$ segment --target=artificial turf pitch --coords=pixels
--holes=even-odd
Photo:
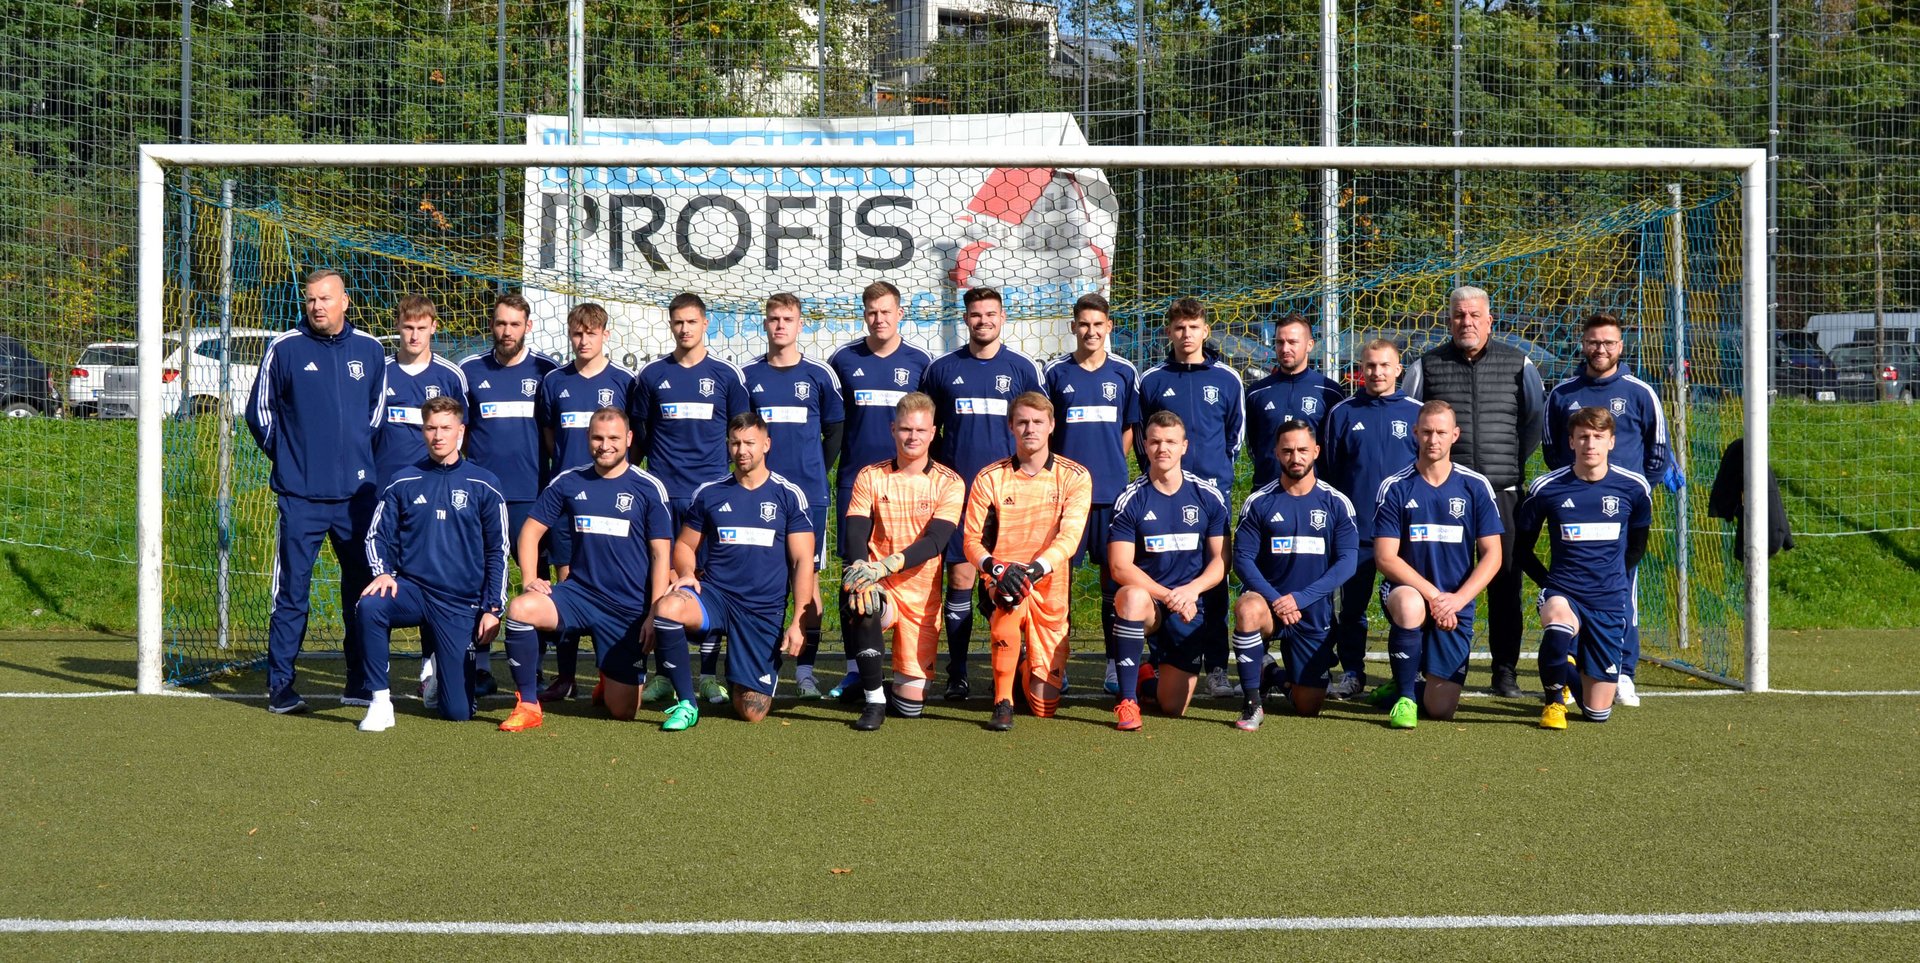
[[[986,701],[931,705],[927,717],[854,734],[842,706],[782,701],[768,722],[747,726],[716,710],[685,734],[600,719],[581,701],[550,712],[546,727],[518,735],[431,720],[411,701],[390,733],[357,733],[360,711],[317,700],[312,716],[271,717],[258,701],[170,698],[1,699],[0,919],[374,920],[629,923],[692,920],[1064,920],[1692,913],[1920,909],[1920,826],[1912,806],[1920,769],[1920,697],[1655,696],[1699,687],[1646,670],[1644,706],[1558,734],[1538,730],[1533,702],[1471,698],[1455,722],[1389,732],[1380,712],[1339,703],[1315,721],[1276,711],[1258,734],[1232,729],[1233,705],[1206,700],[1184,721],[1150,717],[1144,733],[1114,733],[1106,699],[1069,700],[1059,720],[1020,718],[1011,734],[985,732]],[[1102,959],[1143,953],[1178,959],[1920,959],[1920,924],[1572,927],[1398,930],[860,935],[539,936],[0,933],[0,959],[632,958],[637,959]],[[1778,687],[1920,689],[1920,662],[1906,633],[1808,633],[1774,647]],[[130,684],[127,643],[0,642],[0,691],[88,691]],[[310,696],[330,691],[338,662],[302,667]],[[258,692],[257,680],[241,677],[210,688]],[[509,704],[492,700],[483,715],[497,723]]]

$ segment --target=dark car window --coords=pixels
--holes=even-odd
[[[83,366],[129,366],[137,363],[137,348],[129,345],[95,345],[85,350],[77,364]]]

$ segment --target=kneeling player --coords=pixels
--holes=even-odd
[[[1258,729],[1265,716],[1260,697],[1260,679],[1268,638],[1283,638],[1282,654],[1294,708],[1303,717],[1317,716],[1324,702],[1338,651],[1330,636],[1333,614],[1332,597],[1353,574],[1358,554],[1353,504],[1334,487],[1317,479],[1313,468],[1321,452],[1310,424],[1290,418],[1279,425],[1274,448],[1280,476],[1250,495],[1243,508],[1235,539],[1235,571],[1246,589],[1236,602],[1233,649],[1246,699],[1236,726],[1246,732]]]
[[[1544,629],[1538,663],[1546,698],[1540,726],[1561,731],[1567,726],[1563,693],[1574,681],[1575,670],[1569,661],[1576,651],[1581,690],[1579,704],[1587,720],[1604,723],[1609,717],[1627,648],[1627,632],[1634,604],[1631,573],[1645,552],[1651,520],[1650,486],[1645,477],[1608,463],[1615,442],[1614,419],[1605,407],[1585,407],[1574,413],[1567,422],[1573,463],[1542,476],[1532,484],[1515,520],[1520,533],[1515,548],[1524,571],[1541,587],[1539,612]],[[1544,527],[1550,530],[1550,565],[1542,565],[1533,549]]]
[[[1091,502],[1091,476],[1083,466],[1049,451],[1054,422],[1052,404],[1043,394],[1030,390],[1013,399],[1008,419],[1016,454],[982,468],[969,487],[963,537],[967,559],[978,569],[996,604],[990,620],[995,703],[988,728],[999,732],[1012,729],[1014,684],[1022,672],[1029,704],[1036,717],[1051,717],[1056,710],[1069,651],[1067,638],[1071,573],[1068,564],[1081,540]],[[1023,670],[1021,652],[1023,639],[1027,650]]]
[[[429,457],[395,474],[376,507],[365,543],[372,578],[356,609],[365,643],[365,674],[372,692],[368,712],[359,727],[362,731],[384,731],[395,723],[387,678],[392,627],[419,626],[440,686],[439,710],[451,721],[465,721],[473,717],[475,669],[472,646],[486,644],[497,631],[505,600],[507,541],[507,504],[494,474],[461,459],[464,405],[454,397],[441,395],[421,404],[422,434]]]
[[[519,701],[500,730],[517,732],[543,723],[536,678],[541,655],[537,632],[585,633],[593,636],[602,682],[595,689],[595,702],[604,702],[614,719],[631,720],[636,712],[645,652],[649,646],[647,614],[650,600],[657,600],[666,590],[671,530],[663,484],[626,460],[632,439],[627,413],[616,407],[604,407],[591,414],[586,438],[593,463],[562,472],[543,490],[522,527],[516,549],[523,573],[536,572],[542,537],[554,526],[572,531],[573,551],[569,578],[559,584],[523,575],[523,592],[508,606],[506,649]],[[668,722],[696,711],[688,701],[668,709]]]
[[[766,423],[756,411],[735,415],[726,426],[731,475],[695,490],[673,550],[674,581],[657,606],[654,629],[663,667],[669,672],[679,699],[688,701],[695,691],[686,658],[689,634],[703,639],[722,632],[729,641],[726,672],[731,702],[739,718],[757,723],[770,712],[782,656],[798,656],[805,643],[803,624],[817,624],[819,607],[814,559],[815,531],[804,492],[768,468],[765,459],[770,446]],[[783,633],[780,624],[791,591],[795,614]]]
[[[886,697],[881,665],[885,630],[893,630],[893,706],[898,715],[919,717],[937,652],[940,628],[939,557],[959,526],[966,486],[955,471],[931,461],[930,447],[934,434],[934,404],[929,395],[913,391],[896,404],[892,430],[896,451],[893,459],[863,467],[855,478],[844,526],[848,545],[863,549],[844,553],[856,560],[847,565],[843,579],[842,624],[849,662],[857,665],[866,704],[854,728],[865,732],[880,728],[886,714]]]
[[[1137,694],[1142,643],[1153,638],[1153,662],[1157,668],[1156,695],[1162,711],[1172,716],[1184,715],[1200,677],[1206,647],[1204,596],[1226,578],[1225,547],[1228,511],[1221,493],[1210,483],[1180,469],[1188,446],[1184,423],[1174,411],[1160,410],[1146,420],[1144,433],[1148,473],[1129,484],[1115,501],[1107,542],[1108,565],[1116,584],[1114,638],[1119,698],[1115,708],[1117,728],[1125,732],[1142,728]]]
[[[1370,702],[1391,705],[1389,727],[1414,729],[1421,708],[1434,719],[1450,720],[1457,708],[1471,647],[1475,599],[1500,569],[1502,525],[1488,478],[1451,462],[1451,449],[1460,434],[1452,407],[1441,400],[1424,404],[1414,430],[1418,448],[1415,464],[1387,478],[1378,494],[1374,529],[1376,562],[1385,579],[1380,593],[1390,621],[1388,648],[1393,681],[1374,690]]]

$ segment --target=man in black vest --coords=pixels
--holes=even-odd
[[[1538,369],[1521,349],[1492,340],[1489,296],[1480,287],[1460,286],[1449,294],[1449,341],[1432,348],[1406,369],[1404,394],[1421,402],[1442,400],[1455,409],[1460,435],[1453,449],[1454,461],[1489,477],[1504,526],[1502,569],[1487,588],[1489,641],[1493,664],[1492,687],[1496,695],[1513,698],[1522,696],[1515,676],[1522,633],[1521,572],[1513,560],[1514,513],[1524,492],[1526,462],[1542,441],[1545,391]]]

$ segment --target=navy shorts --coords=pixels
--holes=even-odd
[[[1545,589],[1537,597],[1542,606],[1548,598],[1557,597],[1567,602],[1579,624],[1575,652],[1580,673],[1600,682],[1616,683],[1621,673],[1620,664],[1630,624],[1627,612],[1617,610],[1609,611],[1588,606],[1564,591]]]
[[[1423,627],[1421,672],[1429,679],[1441,679],[1464,685],[1473,639],[1475,604],[1469,603],[1458,614],[1456,628],[1450,630],[1442,629],[1429,618]],[[1387,611],[1387,599],[1396,585],[1383,579],[1379,593],[1380,603],[1383,611]]]
[[[1331,669],[1337,662],[1337,649],[1329,633],[1312,633],[1296,624],[1282,628],[1277,637],[1281,643],[1282,660],[1290,683],[1305,688],[1324,689],[1329,686]]]
[[[558,615],[560,632],[577,636],[582,633],[592,635],[597,668],[609,679],[628,685],[637,685],[644,674],[644,657],[639,640],[647,616],[645,612],[633,612],[612,603],[576,582],[568,581],[554,585],[550,597]]]
[[[1078,566],[1090,558],[1102,568],[1103,577],[1106,569],[1109,542],[1107,534],[1111,527],[1114,511],[1113,504],[1096,504],[1091,506],[1080,546],[1071,560],[1070,565]]]
[[[1190,674],[1201,674],[1204,660],[1204,629],[1207,623],[1207,602],[1204,597],[1197,601],[1197,610],[1193,619],[1184,619],[1170,612],[1162,605],[1156,602],[1156,611],[1161,615],[1161,625],[1149,638],[1150,658],[1155,666],[1169,667]]]
[[[726,675],[729,683],[771,696],[774,692],[781,662],[779,649],[783,630],[784,600],[777,606],[755,606],[711,581],[702,581],[699,592],[693,593],[702,611],[701,628],[697,634],[699,640],[715,633],[724,634],[728,640]]]

